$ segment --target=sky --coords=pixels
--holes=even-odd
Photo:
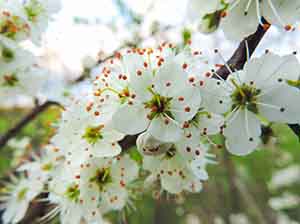
[[[44,39],[43,49],[37,52],[44,54],[45,50],[49,53],[56,54],[59,58],[70,71],[73,74],[79,73],[82,69],[81,62],[84,57],[88,55],[95,57],[100,49],[107,53],[111,52],[118,47],[122,39],[130,38],[131,30],[126,28],[126,19],[124,19],[115,3],[118,0],[62,0],[62,9],[59,14],[55,16],[55,20],[50,25]],[[182,24],[185,12],[186,0],[123,0],[127,5],[137,13],[143,14],[147,11],[147,16],[145,20],[150,20],[159,19],[161,23],[177,25]],[[296,42],[299,36],[299,31],[297,35],[287,38],[284,44],[284,48],[276,42],[272,44],[263,41],[262,46],[264,47],[273,48],[280,53],[285,53],[300,49],[300,43]],[[89,20],[92,24],[88,25],[84,24],[74,24],[74,17]],[[210,36],[203,36],[199,35],[199,43],[203,43],[207,44],[211,38]],[[267,36],[276,39],[280,34],[274,30]],[[119,29],[115,34],[108,24],[113,24]],[[226,42],[217,44],[226,48]],[[96,18],[102,24],[95,24]],[[231,44],[229,50],[236,45]]]

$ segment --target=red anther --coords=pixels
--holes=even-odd
[[[189,82],[193,83],[195,80],[195,78],[194,77],[190,77],[189,80]]]
[[[289,25],[287,25],[284,27],[286,31],[288,31],[292,30],[292,26],[288,24]]]
[[[180,96],[178,97],[178,101],[184,101],[184,97]]]
[[[186,107],[184,108],[185,112],[190,112],[191,110],[191,108],[190,107]]]
[[[226,11],[222,11],[220,15],[222,18],[226,17],[227,16],[227,12]]]

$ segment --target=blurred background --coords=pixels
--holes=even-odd
[[[295,224],[300,223],[300,144],[297,138],[287,126],[281,125],[275,125],[266,142],[257,151],[246,157],[238,157],[226,154],[223,150],[215,149],[217,164],[209,167],[210,178],[201,193],[155,200],[152,193],[137,199],[136,209],[128,212],[126,220],[119,214],[112,214],[108,219],[108,223],[149,224],[162,224],[166,223],[179,224],[235,224],[264,223]],[[58,80],[63,83],[72,83],[87,73],[93,75],[91,68],[96,61],[100,61],[113,54],[116,50],[130,46],[154,47],[165,41],[184,46],[188,40],[192,40],[192,46],[201,50],[212,61],[220,63],[219,58],[214,58],[213,49],[218,48],[224,57],[229,58],[239,43],[226,40],[221,30],[211,34],[203,34],[199,32],[197,24],[192,24],[186,20],[186,14],[187,0],[62,0],[63,6],[61,11],[50,24],[48,31],[44,34],[42,47],[36,47],[28,43],[25,46],[39,56],[40,62],[52,72],[48,82],[57,87]],[[5,148],[0,150],[0,175],[4,176],[11,172],[11,168],[18,164],[30,153],[47,143],[54,130],[50,124],[54,122],[59,118],[60,112],[56,107],[50,107],[22,130],[15,139],[11,140]],[[0,135],[4,133],[15,124],[31,110],[35,102],[23,95],[9,97],[1,102],[0,115]],[[280,54],[287,54],[300,49],[300,29],[288,34],[284,34],[272,27],[253,56],[260,55],[267,49]],[[89,88],[85,81],[77,84],[73,91],[87,92]]]

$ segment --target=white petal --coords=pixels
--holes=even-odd
[[[101,133],[101,136],[102,134],[104,140],[107,142],[115,142],[123,139],[124,138],[124,134],[121,133],[111,128],[109,124],[108,126],[105,126]]]
[[[89,151],[88,153],[96,157],[112,157],[117,155],[120,154],[121,150],[122,150],[120,146],[117,142],[111,143],[106,142],[102,141],[98,142],[100,143],[97,143],[91,147],[90,146]]]
[[[267,88],[275,84],[278,84],[278,79],[287,80],[298,80],[300,73],[300,65],[295,55],[279,56],[269,52],[269,53],[265,54],[261,57],[252,59],[246,63],[244,70],[246,71],[245,80],[243,80],[247,83],[253,82],[257,88],[261,88],[262,89]]]
[[[111,168],[111,175],[118,180],[118,183],[121,179],[126,184],[131,182],[132,181],[137,178],[138,174],[139,168],[136,162],[129,157],[129,155],[124,155],[126,156],[122,156]]]
[[[143,159],[143,168],[146,170],[153,172],[157,169],[159,169],[159,168],[161,161],[161,157],[159,156],[144,156]]]
[[[229,86],[228,86],[220,80],[212,79],[206,79],[204,82],[203,86],[200,87],[202,99],[202,106],[207,110],[210,112],[220,114],[227,112],[230,108],[231,107],[230,92],[231,90]]]
[[[167,161],[163,161],[165,162],[161,168],[164,172],[164,173],[160,175],[162,188],[173,194],[177,194],[181,192],[186,185],[186,179],[184,179],[179,175],[179,171],[185,172],[184,168],[180,162],[181,161],[177,161],[177,156],[175,156]]]
[[[200,145],[200,139],[193,139],[185,138],[183,139],[177,143],[176,144],[176,148],[183,158],[187,161],[191,161],[194,159],[199,159],[203,158],[204,155],[205,157],[206,152],[204,147],[201,143]]]
[[[198,128],[199,128],[201,133],[205,132],[208,135],[212,135],[217,134],[220,132],[221,128],[224,124],[224,117],[220,115],[212,113],[207,114],[201,115],[200,114],[198,121]]]
[[[130,80],[129,84],[131,89],[135,92],[137,98],[135,99],[145,101],[152,98],[151,97],[151,93],[147,90],[147,88],[151,87],[153,80],[153,76],[149,68],[149,66],[147,63],[147,68],[145,68],[144,63],[146,63],[144,57],[141,56],[136,54],[130,54],[123,57],[124,63],[130,75]]]
[[[128,194],[125,188],[111,184],[112,185],[110,185],[106,187],[106,191],[102,194],[103,196],[103,202],[101,203],[104,203],[110,208],[114,210],[122,210],[125,205],[128,198]],[[111,200],[112,199],[114,200]]]
[[[259,145],[260,141],[261,129],[260,122],[256,116],[256,115],[249,111],[244,110],[240,109],[237,113],[238,113],[232,121],[228,124],[224,130],[224,135],[226,138],[226,146],[229,152],[233,154],[243,156],[241,155],[246,155],[250,153],[255,150],[255,148]]]
[[[231,10],[229,10],[227,16],[221,20],[221,26],[224,31],[225,34],[229,39],[234,40],[240,41],[241,40],[247,36],[255,32],[259,23],[256,10],[256,4],[252,3],[247,14],[245,14],[245,11],[248,1],[241,1]]]
[[[194,116],[197,112],[200,106],[201,102],[201,98],[199,89],[195,87],[189,85],[185,85],[185,87],[183,91],[178,92],[171,102],[170,109],[171,112],[175,119],[175,120],[180,121],[187,121],[193,118]]]
[[[180,124],[174,122],[177,122],[173,120],[162,115],[158,116],[160,117],[155,117],[151,122],[148,130],[150,134],[156,138],[157,139],[166,142],[174,142],[178,141],[181,137],[184,131],[180,128]]]
[[[276,1],[272,0],[272,3],[277,12],[281,19],[280,20],[282,21],[279,21],[278,17],[274,14],[273,10],[272,10],[268,1],[262,1],[262,7],[264,11],[264,15],[268,22],[272,24],[280,26],[289,25],[293,25],[296,21],[300,19],[300,2],[298,1],[286,1],[288,0],[282,1]],[[282,22],[283,24],[280,23]]]
[[[300,90],[294,87],[289,86],[283,83],[282,85],[278,85],[278,87],[273,89],[266,94],[260,97],[259,102],[260,102],[266,105],[258,105],[258,112],[270,121],[281,122],[286,123],[290,123],[292,124],[300,122],[300,103],[299,105],[300,99]]]
[[[184,88],[183,84],[187,82],[187,75],[183,69],[182,66],[175,62],[175,60],[171,60],[167,62],[165,62],[162,66],[157,72],[154,79],[154,90],[159,94],[162,96],[169,97],[176,96],[179,91],[180,91]]]
[[[138,104],[128,105],[130,104],[125,104],[120,107],[115,113],[112,118],[112,123],[114,128],[119,131],[126,134],[132,135],[137,134],[145,130],[147,127],[149,123],[149,119],[147,117],[147,111],[144,107],[143,105]]]

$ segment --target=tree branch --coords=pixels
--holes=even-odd
[[[36,107],[26,116],[20,121],[12,128],[8,130],[5,134],[0,137],[0,149],[4,147],[10,139],[14,137],[29,123],[37,117],[40,113],[44,111],[49,107],[53,105],[59,105],[58,103],[50,101],[48,101],[43,104]]]
[[[264,20],[262,21],[266,24],[264,26],[260,25],[258,27],[255,33],[249,36],[242,41],[232,56],[227,62],[227,63],[233,71],[234,70],[239,70],[243,69],[244,66],[247,61],[247,46],[248,44],[249,57],[251,57],[260,42],[268,30],[269,28],[269,24]],[[224,79],[226,79],[230,75],[230,71],[228,70],[227,66],[223,65],[217,72],[219,76],[220,76]]]

